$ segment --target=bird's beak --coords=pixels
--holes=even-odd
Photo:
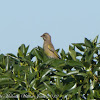
[[[43,38],[43,35],[39,36]]]

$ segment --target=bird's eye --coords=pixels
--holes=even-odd
[[[44,34],[43,36],[45,36]]]

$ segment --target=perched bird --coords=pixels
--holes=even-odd
[[[44,33],[41,37],[43,38],[44,42],[43,46],[45,54],[50,58],[60,59],[58,58],[60,58],[56,51],[55,50],[53,45],[51,41],[51,37],[48,33]]]

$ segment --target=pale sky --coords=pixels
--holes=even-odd
[[[21,44],[30,45],[30,50],[35,47],[40,46],[42,47],[43,43],[43,41],[41,37],[40,37],[44,32],[48,32],[51,36],[52,38],[52,42],[55,48],[56,49],[60,48],[61,51],[62,47],[66,52],[68,52],[68,48],[71,43],[79,43],[84,42],[84,38],[93,39],[98,35],[100,34],[100,0],[0,0],[0,54],[2,53],[6,54],[7,53],[12,53],[16,55],[17,54],[17,50],[18,48]],[[100,41],[100,36],[99,39]]]

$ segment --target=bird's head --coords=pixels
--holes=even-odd
[[[48,33],[44,33],[41,37],[42,37],[44,41],[51,41],[51,37]]]

